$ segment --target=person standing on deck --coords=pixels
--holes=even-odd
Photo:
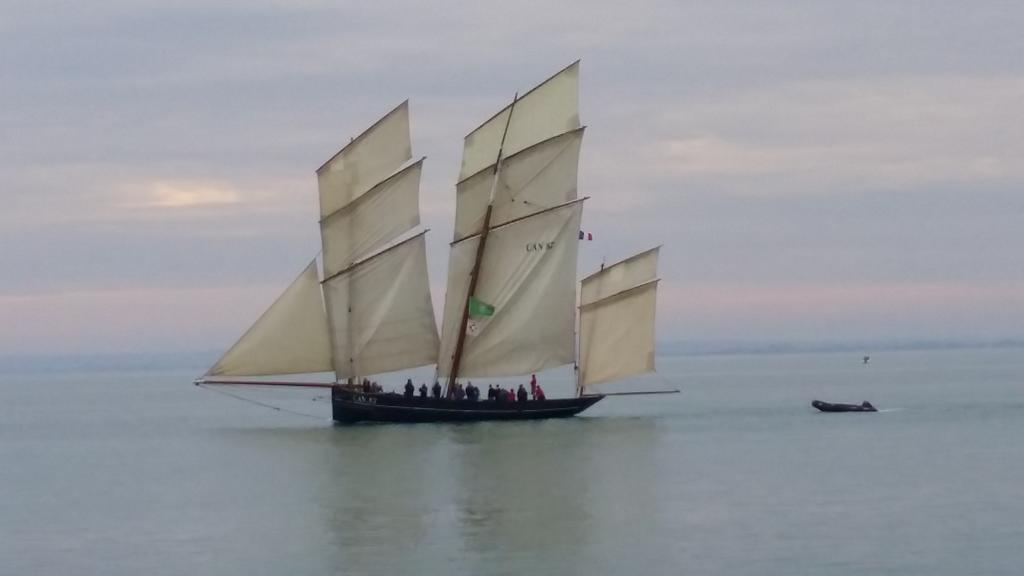
[[[427,398],[428,394],[428,389],[425,383],[423,383],[419,389],[419,397],[424,399]]]
[[[536,397],[537,382],[535,374],[531,374],[530,391],[531,396],[535,399]]]
[[[413,398],[415,389],[413,384],[411,378],[407,380],[407,381],[404,387],[404,393],[405,397],[410,399]]]
[[[535,398],[537,400],[538,400],[542,401],[546,399],[543,389],[538,385],[536,389]]]
[[[528,398],[528,394],[524,386],[520,384],[517,391],[517,398],[518,402],[523,403],[527,402]]]
[[[435,381],[435,382],[432,388],[433,397],[436,399],[440,399],[441,397],[441,387],[438,381]]]

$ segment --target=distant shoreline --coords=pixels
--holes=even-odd
[[[661,357],[801,354],[852,353],[869,355],[897,351],[959,350],[968,349],[1003,349],[1024,348],[1024,339],[999,339],[995,340],[913,340],[846,342],[772,342],[763,343],[728,341],[679,341],[659,343],[655,352]],[[216,360],[218,351],[197,351],[191,352],[158,354],[148,353],[112,353],[45,355],[0,355],[0,374],[18,374],[85,372],[170,370],[193,371],[198,375]]]
[[[659,356],[747,355],[756,355],[826,353],[837,353],[848,352],[870,354],[888,351],[915,351],[977,349],[1001,349],[1024,348],[1024,339],[1007,339],[993,340],[911,340],[824,342],[767,342],[763,343],[722,341],[716,342],[672,342],[659,344],[656,351]]]

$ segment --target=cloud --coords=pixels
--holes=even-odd
[[[688,188],[701,188],[736,194],[777,195],[806,194],[837,194],[860,190],[904,190],[933,185],[983,186],[1024,184],[1024,166],[1015,160],[1024,154],[1024,121],[1012,112],[1024,97],[1024,76],[865,77],[784,83],[731,94],[660,102],[650,114],[637,114],[647,129],[621,145],[635,151],[625,166],[610,164],[612,149],[598,148],[597,171],[616,173],[602,182],[621,180],[626,177],[651,187],[661,187],[666,182],[685,183]]]
[[[221,183],[187,182],[155,182],[147,187],[143,192],[144,200],[137,204],[126,204],[125,207],[144,207],[178,209],[214,205],[235,204],[240,201],[240,194],[229,185]]]
[[[989,3],[964,10],[961,3],[741,2],[585,1],[485,4],[464,0],[417,4],[210,0],[123,0],[75,6],[16,0],[0,24],[0,193],[0,270],[0,294],[37,295],[16,317],[21,324],[65,314],[63,346],[87,341],[98,310],[114,311],[118,300],[141,302],[135,291],[222,290],[215,295],[158,296],[167,312],[126,331],[153,342],[179,328],[179,316],[227,334],[253,318],[258,305],[229,317],[191,313],[231,304],[232,286],[285,283],[318,249],[315,167],[397,102],[411,97],[414,153],[427,155],[421,203],[434,284],[443,285],[462,137],[512,97],[570,61],[582,57],[581,115],[588,128],[582,153],[580,192],[589,196],[583,222],[598,238],[581,249],[583,271],[660,243],[665,284],[701,284],[770,298],[760,304],[736,300],[671,325],[664,332],[743,334],[747,328],[729,307],[753,314],[783,299],[782,291],[803,295],[822,310],[848,300],[870,310],[874,301],[840,295],[834,285],[893,287],[890,299],[904,286],[947,284],[1015,286],[1024,278],[1024,256],[1012,247],[1024,244],[1024,117],[1018,111],[1024,96],[1024,9],[1014,3]],[[919,324],[928,329],[988,322],[1019,335],[1024,313],[1010,290],[988,292],[993,308],[976,307],[979,297],[946,297],[949,321]],[[805,330],[808,318],[795,307],[787,314],[756,316],[764,333]],[[666,290],[660,304],[668,311],[715,295]],[[851,315],[849,331],[887,326],[886,314]],[[69,304],[53,294],[106,292],[103,305]]]

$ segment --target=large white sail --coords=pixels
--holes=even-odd
[[[419,189],[422,167],[422,160],[409,166],[378,184],[349,204],[329,215],[321,221],[321,233],[323,249],[323,264],[325,277],[330,276],[350,266],[359,259],[382,247],[419,224]]]
[[[503,159],[498,181],[494,186],[493,168],[486,168],[457,184],[455,240],[481,232],[493,185],[494,194],[491,227],[576,199],[577,193],[578,163],[584,128],[580,128],[540,142]],[[522,112],[517,106],[514,117]]]
[[[306,268],[236,343],[229,349],[207,373],[208,376],[248,376],[324,372],[332,369],[328,327],[314,259]]]
[[[411,158],[408,101],[401,104],[352,141],[317,170],[319,189],[321,218],[325,217],[345,206],[393,173]]]
[[[510,123],[509,116],[513,106],[508,106],[465,137],[462,164],[459,177],[460,181],[495,163],[504,134],[504,155],[508,156],[553,136],[576,129],[580,126],[578,104],[579,65],[578,60],[516,100]]]
[[[332,331],[334,369],[339,379],[375,374],[430,364],[437,360],[438,336],[429,290],[424,232],[367,259],[325,281],[323,285]]]
[[[578,233],[583,201],[579,200],[491,229],[487,238],[474,297],[479,301],[494,307],[491,315],[470,317],[458,376],[477,377],[522,375],[573,362],[574,357],[575,279],[578,249]],[[451,249],[438,374],[448,377],[458,339],[472,269],[481,236],[473,236],[453,244]]]
[[[634,375],[654,371],[656,293],[657,289],[657,263],[659,248],[654,248],[607,267],[583,280],[581,288],[580,329],[580,383],[584,388]]]
[[[581,307],[580,326],[580,375],[582,387],[586,387],[639,374],[654,371],[656,290],[658,280],[650,282],[609,297]]]

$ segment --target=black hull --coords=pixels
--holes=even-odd
[[[867,402],[860,404],[851,404],[831,403],[814,400],[812,406],[822,412],[877,412],[876,408]]]
[[[333,419],[338,422],[349,423],[364,421],[402,423],[425,422],[467,422],[501,420],[527,420],[571,417],[585,410],[602,399],[604,395],[596,395],[565,399],[533,400],[525,402],[510,402],[455,400],[413,397],[409,398],[396,394],[366,394],[335,386],[332,390],[332,405]]]

